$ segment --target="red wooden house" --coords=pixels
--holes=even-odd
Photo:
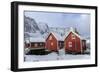
[[[45,48],[45,39],[41,37],[32,37],[27,39],[26,39],[25,43],[25,47],[28,48],[30,48],[30,50],[43,49]]]
[[[42,36],[32,37],[27,39],[29,40],[26,40],[25,45],[26,48],[30,48],[30,50],[43,49],[45,49],[49,51],[53,51],[58,52],[58,50],[63,48],[63,50],[64,48],[66,52],[73,53],[84,53],[84,52],[86,49],[86,40],[81,37],[78,33],[79,32],[74,31],[76,30],[70,29],[69,33],[68,31],[65,33],[68,33],[64,35],[66,36],[63,36],[56,32],[50,32],[48,36],[47,34],[47,38],[43,38]]]
[[[83,53],[86,48],[86,40],[84,39],[77,33],[73,30],[70,30],[66,36],[64,42],[64,47],[66,52],[73,53]]]
[[[46,39],[45,45],[46,49],[50,50],[48,51],[53,51],[57,52],[59,49],[63,48],[64,44],[63,38],[61,37],[62,36],[54,32],[51,32]]]

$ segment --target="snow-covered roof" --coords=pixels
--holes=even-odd
[[[45,42],[45,39],[42,37],[31,37],[25,40],[27,42],[25,43],[36,42]]]
[[[45,42],[45,39],[41,37],[37,37],[33,38],[30,38],[30,42]]]
[[[90,43],[90,39],[87,39],[86,43]]]
[[[82,40],[86,39],[85,38],[76,33],[72,28],[67,32],[66,31],[64,38],[66,38],[70,33],[71,31],[73,33]]]
[[[59,41],[64,41],[64,40],[70,33],[71,32],[81,39],[81,40],[85,40],[85,38],[81,36],[74,31],[76,30],[71,27],[68,31],[67,29],[63,35],[61,33],[53,31],[48,32],[50,33],[45,33],[45,35],[41,34],[39,33],[41,32],[31,33],[27,33],[31,36],[26,39],[25,37],[25,41],[26,43],[33,42],[45,42],[45,41],[51,33],[52,34],[53,34],[55,38]]]
[[[50,32],[48,36],[51,34],[53,34],[55,38],[59,41],[64,41],[64,37],[62,36],[58,33],[54,32]],[[48,38],[48,37],[47,36],[47,38]]]
[[[34,32],[36,33],[29,33],[30,37],[33,37],[42,36],[40,32],[38,31]]]
[[[42,35],[38,30],[36,33],[28,33],[30,36],[26,38],[25,37],[25,41],[26,43],[35,42],[45,42],[45,40]]]

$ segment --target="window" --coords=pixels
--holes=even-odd
[[[31,43],[31,46],[34,46],[34,43]]]
[[[72,47],[72,42],[68,42],[68,46],[71,47]]]
[[[53,46],[53,42],[51,42],[51,46]]]
[[[39,45],[36,43],[33,45],[36,47]]]
[[[75,39],[75,35],[73,33],[72,35],[72,39]]]
[[[63,42],[59,42],[59,47],[60,49],[64,47],[64,43]]]
[[[40,43],[40,47],[41,46],[44,44]]]
[[[51,37],[50,35],[49,40],[52,40],[52,36]]]
[[[38,44],[39,47],[40,45],[40,43],[36,43]]]
[[[59,46],[63,46],[63,42],[59,42]]]

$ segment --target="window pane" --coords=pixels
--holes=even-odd
[[[68,46],[71,47],[72,47],[72,42],[68,42]]]
[[[72,39],[75,39],[75,35],[73,33],[72,35]]]
[[[51,46],[53,46],[53,42],[51,42]]]

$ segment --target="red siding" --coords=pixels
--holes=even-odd
[[[72,34],[72,32],[65,38],[64,45],[65,43],[65,48],[66,52],[70,52],[79,53],[81,52],[81,42],[80,38],[75,35],[75,39],[72,39],[73,32]],[[69,42],[72,42],[72,47],[69,47]]]
[[[46,48],[51,51],[57,51],[57,39],[52,35],[54,34],[50,34],[46,40]],[[50,36],[52,36],[52,39],[50,41]],[[53,42],[53,46],[52,44]]]

